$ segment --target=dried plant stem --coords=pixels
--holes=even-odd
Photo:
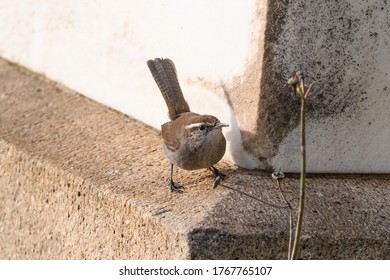
[[[220,184],[220,186],[221,186],[234,191],[242,195],[248,196],[249,197],[266,205],[277,208],[286,208],[289,206],[284,206],[278,205],[271,203],[268,202],[260,199],[252,195],[237,189],[231,187],[224,184]]]
[[[297,259],[302,229],[303,219],[304,215],[305,201],[305,188],[306,166],[306,158],[305,123],[305,98],[302,94],[301,103],[301,124],[300,122],[301,128],[301,165],[300,186],[299,209],[296,229],[293,247],[291,257],[291,259]]]
[[[291,205],[287,199],[286,198],[282,190],[281,185],[281,180],[277,180],[277,184],[280,192],[282,196],[288,207],[289,211],[289,239],[288,256],[288,260],[291,260],[293,243],[293,210]]]

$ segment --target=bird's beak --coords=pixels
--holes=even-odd
[[[227,124],[221,123],[217,123],[219,124],[216,124],[215,128],[229,127],[229,125]]]

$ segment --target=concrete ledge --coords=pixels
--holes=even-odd
[[[261,259],[286,258],[288,219],[287,211],[267,206],[223,187],[212,189],[212,179],[209,173],[202,170],[191,172],[177,170],[175,176],[186,188],[184,194],[170,194],[167,184],[168,163],[162,152],[159,132],[141,123],[72,92],[5,61],[0,61],[0,259]],[[309,179],[308,205],[301,257],[311,259],[389,259],[390,176],[313,177]],[[269,174],[239,169],[223,161],[219,166],[229,177],[223,184],[249,193],[276,204],[281,204],[280,196]],[[298,179],[293,176],[285,180],[286,195],[296,205]]]

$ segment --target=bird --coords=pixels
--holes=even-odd
[[[147,60],[147,65],[164,99],[168,109],[168,114],[170,121],[161,125],[161,132],[163,140],[163,149],[170,162],[170,170],[169,183],[171,192],[180,192],[183,187],[175,183],[173,179],[173,171],[175,166],[185,170],[208,169],[214,174],[214,188],[227,176],[220,172],[214,165],[221,160],[224,155],[226,148],[226,140],[222,132],[222,127],[228,127],[228,124],[221,123],[217,117],[210,115],[203,115],[196,113],[190,111],[190,108],[184,97],[178,78],[176,68],[172,60],[168,58],[156,58]]]

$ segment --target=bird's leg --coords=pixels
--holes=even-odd
[[[179,186],[174,183],[173,178],[173,165],[171,162],[170,167],[170,180],[169,178],[170,188],[171,192],[176,192],[180,193],[183,191],[180,189],[184,187],[180,186]]]
[[[213,188],[214,186],[214,188],[218,186],[221,180],[225,179],[227,176],[219,171],[218,169],[213,166],[210,166],[209,168],[210,172],[211,170],[214,176],[215,176],[214,181]]]

